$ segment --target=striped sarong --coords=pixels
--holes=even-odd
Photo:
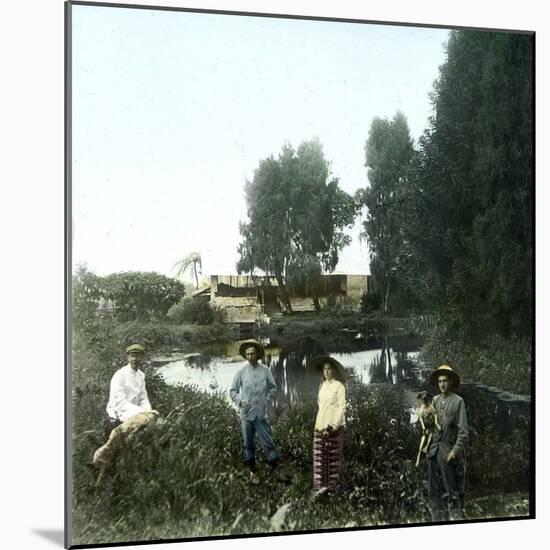
[[[341,488],[343,465],[343,429],[341,428],[323,438],[321,432],[314,432],[313,447],[313,487],[315,491],[325,489],[331,492],[336,492]]]

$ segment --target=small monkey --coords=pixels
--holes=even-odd
[[[441,429],[435,409],[432,403],[432,398],[427,391],[423,391],[417,394],[417,398],[419,405],[417,412],[422,428],[422,433],[416,463],[416,467],[418,467],[422,453],[426,453],[432,440],[433,432]]]

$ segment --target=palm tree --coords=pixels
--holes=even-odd
[[[192,252],[174,264],[173,269],[177,269],[176,274],[177,277],[182,276],[186,271],[192,267],[195,279],[196,287],[197,289],[199,285],[198,282],[197,268],[197,264],[202,271],[202,263],[201,254],[198,252]]]

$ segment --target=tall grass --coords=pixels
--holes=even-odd
[[[531,395],[532,342],[531,338],[505,337],[494,335],[476,344],[463,340],[444,325],[434,328],[424,344],[422,352],[422,358],[426,364],[436,366],[444,362],[449,362],[456,367],[463,377],[518,394]]]
[[[315,395],[304,395],[302,401],[282,411],[273,423],[274,436],[281,455],[281,472],[287,482],[275,481],[270,477],[261,452],[259,458],[261,484],[252,486],[242,463],[239,422],[236,412],[223,395],[207,395],[190,386],[168,387],[152,368],[146,370],[149,398],[164,418],[177,409],[166,422],[159,422],[128,443],[120,454],[113,477],[99,486],[95,486],[95,473],[88,465],[95,449],[103,443],[106,435],[101,424],[111,375],[124,359],[121,353],[121,334],[130,339],[128,327],[98,326],[89,331],[79,331],[74,340],[73,507],[73,544],[91,544],[308,530],[428,521],[424,466],[414,468],[419,433],[409,422],[404,389],[384,384],[364,386],[352,379],[348,384],[348,406],[345,436],[345,467],[344,486],[341,494],[317,499],[312,497],[312,432],[316,411]],[[526,454],[519,453],[507,466],[499,462],[496,471],[486,459],[491,455],[508,456],[502,441],[477,422],[479,458],[486,457],[470,466],[469,477],[477,483],[491,472],[489,489],[498,496],[506,490],[518,495],[513,508],[487,499],[475,504],[476,485],[468,485],[473,518],[524,513]],[[527,441],[523,432],[513,442]]]
[[[349,420],[346,435],[346,471],[343,494],[321,501],[312,499],[312,425],[316,410],[312,399],[283,412],[274,426],[274,433],[281,455],[281,470],[288,483],[272,481],[260,455],[261,485],[252,487],[242,465],[238,417],[222,396],[209,396],[190,387],[165,388],[159,393],[153,377],[150,384],[152,401],[163,413],[180,404],[184,414],[173,415],[168,423],[155,426],[130,443],[120,455],[112,481],[97,488],[94,484],[94,472],[86,466],[96,446],[101,443],[102,432],[91,435],[76,434],[73,460],[75,465],[74,535],[75,543],[84,544],[176,537],[180,538],[289,530],[305,530],[426,520],[426,509],[423,493],[423,472],[411,467],[416,438],[406,423],[400,396],[384,386],[370,387],[368,392],[358,385],[351,386]]]

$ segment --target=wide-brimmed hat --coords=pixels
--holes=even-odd
[[[239,347],[239,352],[242,357],[246,359],[246,355],[245,353],[247,348],[253,347],[256,349],[257,355],[257,359],[262,359],[264,356],[264,348],[261,344],[254,340],[250,340],[242,343]]]
[[[439,375],[447,375],[453,383],[453,390],[457,390],[460,386],[460,378],[458,374],[448,365],[445,364],[440,366],[431,374],[430,379],[431,383],[437,386],[438,380]]]
[[[341,363],[334,358],[329,356],[317,356],[310,361],[306,366],[308,369],[322,373],[324,365],[327,363],[331,364],[337,372],[337,374],[335,378],[343,382],[347,379],[348,376],[346,370]]]
[[[132,352],[136,353],[145,353],[145,349],[142,345],[138,344],[131,344],[133,345],[129,345],[126,349],[126,354],[128,354]]]

